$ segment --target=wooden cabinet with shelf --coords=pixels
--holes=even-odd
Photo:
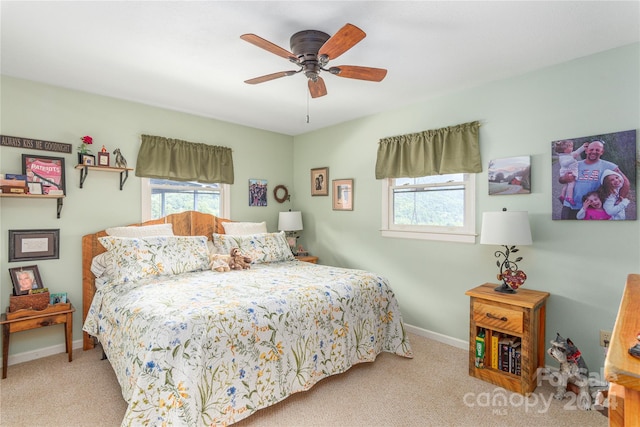
[[[82,190],[84,182],[88,176],[89,170],[94,170],[106,172],[116,172],[120,173],[120,190],[122,190],[126,181],[128,178],[129,171],[134,170],[131,168],[124,168],[103,166],[99,166],[78,164],[75,168],[80,170],[80,187]]]
[[[544,367],[545,349],[545,303],[550,293],[524,289],[520,289],[514,294],[499,293],[494,290],[497,285],[488,283],[465,292],[470,298],[469,361],[469,375],[497,385],[511,391],[526,395],[534,391],[537,385],[538,368]],[[499,366],[492,367],[491,361],[495,351],[491,344],[492,338],[497,336],[519,342],[520,362],[520,374],[503,371]],[[485,350],[483,367],[476,367],[476,338],[480,332],[484,330]]]
[[[62,211],[63,201],[64,195],[51,195],[29,194],[18,194],[4,193],[0,193],[0,197],[11,198],[22,198],[35,200],[36,199],[52,199],[57,200],[57,217],[59,220]]]

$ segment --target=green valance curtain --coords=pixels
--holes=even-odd
[[[156,136],[142,135],[142,142],[137,159],[135,175],[141,177],[168,179],[178,181],[197,181],[203,183],[219,183],[234,184],[234,174],[232,152],[230,148],[190,142]]]
[[[381,139],[379,143],[375,173],[376,179],[425,176],[454,173],[477,173],[482,171],[478,138],[478,129],[480,125],[478,121],[432,130]]]

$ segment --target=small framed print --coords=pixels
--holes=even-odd
[[[328,172],[328,167],[324,167],[318,168],[311,169],[311,196],[328,196],[328,185],[329,181]]]
[[[340,179],[338,180],[333,180],[333,197],[332,202],[333,210],[346,210],[350,211],[353,210],[353,200],[354,194],[353,179]]]
[[[110,156],[108,152],[98,152],[98,166],[109,166],[109,156]]]
[[[27,183],[28,187],[28,190],[29,194],[38,195],[43,195],[42,184],[41,182],[29,182]]]
[[[95,156],[87,154],[83,154],[82,157],[82,164],[85,165],[91,166],[95,165]]]
[[[38,268],[35,264],[30,266],[26,266],[13,268],[9,269],[10,274],[14,288],[14,295],[18,296],[30,294],[34,289],[43,289],[44,287],[39,272]]]
[[[67,303],[67,293],[51,293],[50,296],[50,304],[52,305],[62,303]]]
[[[52,259],[59,259],[59,229],[44,229],[40,230],[9,230],[9,236],[8,261],[13,262]]]
[[[27,182],[40,182],[42,185],[42,190],[43,194],[49,194],[52,190],[61,191],[64,196],[65,192],[65,159],[61,157],[54,157],[35,155],[22,154],[22,173],[27,176]]]

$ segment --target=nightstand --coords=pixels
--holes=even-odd
[[[3,313],[0,317],[0,325],[2,325],[3,339],[3,364],[2,379],[6,378],[7,374],[10,334],[16,332],[24,331],[57,324],[65,324],[65,343],[69,361],[72,362],[72,339],[73,313],[75,309],[71,303],[63,303],[63,304],[49,305],[46,309],[40,310],[18,310],[14,312]]]
[[[545,303],[550,293],[520,288],[515,294],[500,293],[493,290],[497,285],[488,283],[465,292],[470,298],[469,363],[469,375],[521,394],[527,395],[534,391],[537,385],[537,369],[544,367],[545,353]],[[482,367],[476,367],[476,338],[481,331],[484,331],[485,353]]]
[[[318,260],[318,258],[317,256],[313,256],[307,255],[305,256],[295,256],[296,259],[300,261],[307,262],[315,264],[317,264]]]

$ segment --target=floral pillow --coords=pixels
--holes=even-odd
[[[98,239],[107,250],[110,255],[106,261],[113,265],[104,270],[111,272],[110,282],[121,283],[133,281],[152,276],[173,275],[194,271],[205,270],[209,268],[209,258],[205,236],[158,236],[142,238],[122,238],[110,236],[105,236]]]
[[[277,233],[263,233],[251,235],[243,235],[213,234],[213,244],[217,253],[225,254],[229,254],[232,248],[236,247],[240,249],[241,253],[252,258],[252,263],[257,264],[261,263],[287,261],[295,259],[286,240],[284,231]]]

